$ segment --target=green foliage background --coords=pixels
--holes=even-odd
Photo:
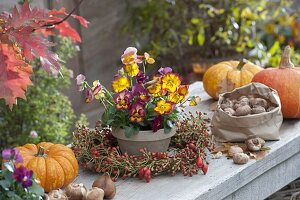
[[[28,142],[50,141],[60,143],[66,143],[70,138],[70,129],[73,124],[74,126],[75,115],[68,97],[63,94],[62,90],[68,87],[71,83],[72,71],[68,70],[64,63],[74,55],[76,51],[75,46],[71,40],[65,37],[58,37],[58,47],[57,52],[60,58],[63,62],[61,68],[61,75],[54,77],[46,73],[41,67],[40,62],[36,61],[32,64],[34,71],[34,75],[30,78],[33,82],[34,86],[30,86],[26,94],[27,100],[18,99],[17,106],[14,106],[12,111],[6,106],[3,100],[0,101],[0,149],[24,144]],[[31,131],[35,131],[39,134],[38,138],[30,138],[29,135]]]

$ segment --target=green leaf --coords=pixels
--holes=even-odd
[[[13,182],[12,173],[10,171],[6,170],[3,171],[3,172],[5,180],[7,180],[9,182]]]
[[[139,128],[138,127],[130,126],[125,126],[124,130],[125,136],[129,138],[130,137],[133,135],[138,133],[139,132]]]
[[[29,189],[30,191],[38,196],[43,196],[44,194],[44,189],[40,186],[39,186],[34,180],[33,183],[31,187]]]
[[[14,171],[13,168],[12,164],[10,162],[6,162],[5,164],[4,162],[4,166],[8,171],[13,172]]]
[[[280,46],[279,41],[276,41],[272,46],[269,51],[270,55],[273,56],[279,49],[280,51]]]
[[[9,181],[5,180],[1,180],[0,182],[0,186],[5,190],[10,187],[10,185]]]
[[[197,40],[199,45],[202,46],[204,44],[205,40],[204,33],[200,32],[197,34]]]

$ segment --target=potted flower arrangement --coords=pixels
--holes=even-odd
[[[105,110],[102,116],[102,124],[112,127],[114,136],[118,139],[118,143],[123,153],[134,154],[139,154],[139,149],[146,148],[150,151],[156,152],[167,151],[170,142],[170,138],[175,134],[174,124],[180,115],[180,110],[188,101],[190,106],[196,105],[200,97],[187,97],[188,91],[188,85],[181,85],[182,80],[180,76],[172,71],[171,67],[160,68],[157,73],[150,79],[146,74],[146,65],[155,63],[155,60],[146,52],[142,55],[137,55],[137,49],[133,47],[128,47],[121,56],[121,60],[124,65],[115,76],[112,82],[112,91],[107,90],[98,80],[94,81],[92,86],[85,81],[85,76],[81,74],[77,76],[76,80],[80,91],[86,90],[86,102],[88,103],[95,99],[100,101],[103,105]]]

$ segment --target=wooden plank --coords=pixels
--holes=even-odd
[[[223,158],[216,160],[211,160],[207,176],[201,174],[191,177],[185,177],[179,174],[174,177],[166,176],[162,176],[153,178],[150,183],[146,183],[137,179],[122,180],[117,182],[117,194],[115,199],[119,200],[132,199],[142,199],[146,200],[159,199],[172,199],[170,200],[185,199],[189,200],[200,199],[218,200],[221,199],[262,199],[273,193],[286,184],[300,176],[300,164],[298,157],[300,157],[300,124],[299,120],[285,120],[280,130],[281,134],[281,140],[274,142],[267,142],[267,145],[271,147],[270,153],[263,159],[259,161],[252,160],[245,165],[234,165],[231,160]],[[191,95],[199,94],[202,100],[201,104],[196,107],[186,109],[192,112],[197,110],[207,112],[210,117],[214,113],[208,110],[209,106],[213,102],[204,91],[201,82],[196,82],[190,88]],[[97,175],[82,170],[76,182],[82,182],[89,188]]]

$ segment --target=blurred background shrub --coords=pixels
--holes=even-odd
[[[294,0],[265,0],[261,1],[251,0],[233,0],[229,1],[211,0],[145,0],[135,4],[128,2],[128,12],[130,15],[129,21],[123,26],[123,32],[129,33],[138,47],[150,51],[154,56],[158,56],[161,64],[176,66],[187,77],[192,70],[196,73],[202,75],[209,66],[217,62],[222,60],[246,58],[262,66],[269,67],[273,67],[278,66],[282,47],[287,44],[291,45],[295,51],[295,63],[299,63],[300,57],[298,50],[300,38],[299,35],[299,22],[297,9],[293,9],[294,4]]]

